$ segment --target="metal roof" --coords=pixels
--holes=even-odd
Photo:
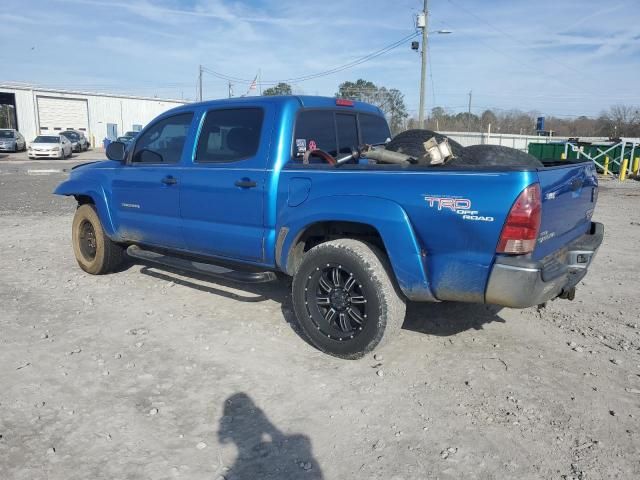
[[[150,97],[127,95],[99,92],[93,92],[77,90],[55,89],[31,84],[13,83],[0,83],[0,89],[11,90],[19,90],[44,92],[49,93],[95,96],[117,98],[168,102],[182,104],[190,103],[184,100]]]

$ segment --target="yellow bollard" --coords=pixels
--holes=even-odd
[[[633,162],[632,173],[637,176],[640,170],[640,157],[635,157],[634,161]]]
[[[564,160],[562,161],[566,160],[567,157],[565,153],[563,153],[565,152],[561,153],[561,160]]]
[[[626,179],[629,160],[628,159],[624,159],[620,168],[619,180],[622,181]]]
[[[608,175],[609,171],[609,157],[607,156],[605,157],[604,168],[604,175]]]

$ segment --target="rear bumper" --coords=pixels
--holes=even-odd
[[[560,251],[548,256],[538,262],[527,258],[506,256],[497,258],[490,275],[485,297],[485,302],[515,308],[524,308],[540,304],[569,292],[583,279],[587,272],[589,266],[602,242],[604,235],[604,226],[600,223],[592,222],[589,232],[579,238]]]

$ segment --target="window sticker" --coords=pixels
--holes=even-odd
[[[306,139],[296,139],[296,144],[297,152],[299,153],[303,153],[306,151],[307,145]]]

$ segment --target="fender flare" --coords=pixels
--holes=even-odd
[[[285,232],[286,236],[277,250],[276,262],[283,271],[287,272],[287,264],[293,249],[302,235],[310,227],[320,222],[342,221],[363,224],[376,229],[382,239],[399,287],[409,299],[419,301],[437,301],[431,291],[423,255],[423,250],[416,236],[408,216],[402,207],[393,201],[377,197],[361,195],[334,195],[336,196],[318,197],[304,202],[304,209],[294,208],[286,208],[278,222],[277,231]]]
[[[54,190],[53,194],[64,196],[76,196],[81,195],[90,197],[94,203],[104,230],[107,236],[113,239],[116,237],[115,230],[111,213],[108,207],[108,202],[106,194],[103,188],[99,183],[91,182],[88,183],[86,179],[82,181],[78,181],[70,179],[62,183]]]

